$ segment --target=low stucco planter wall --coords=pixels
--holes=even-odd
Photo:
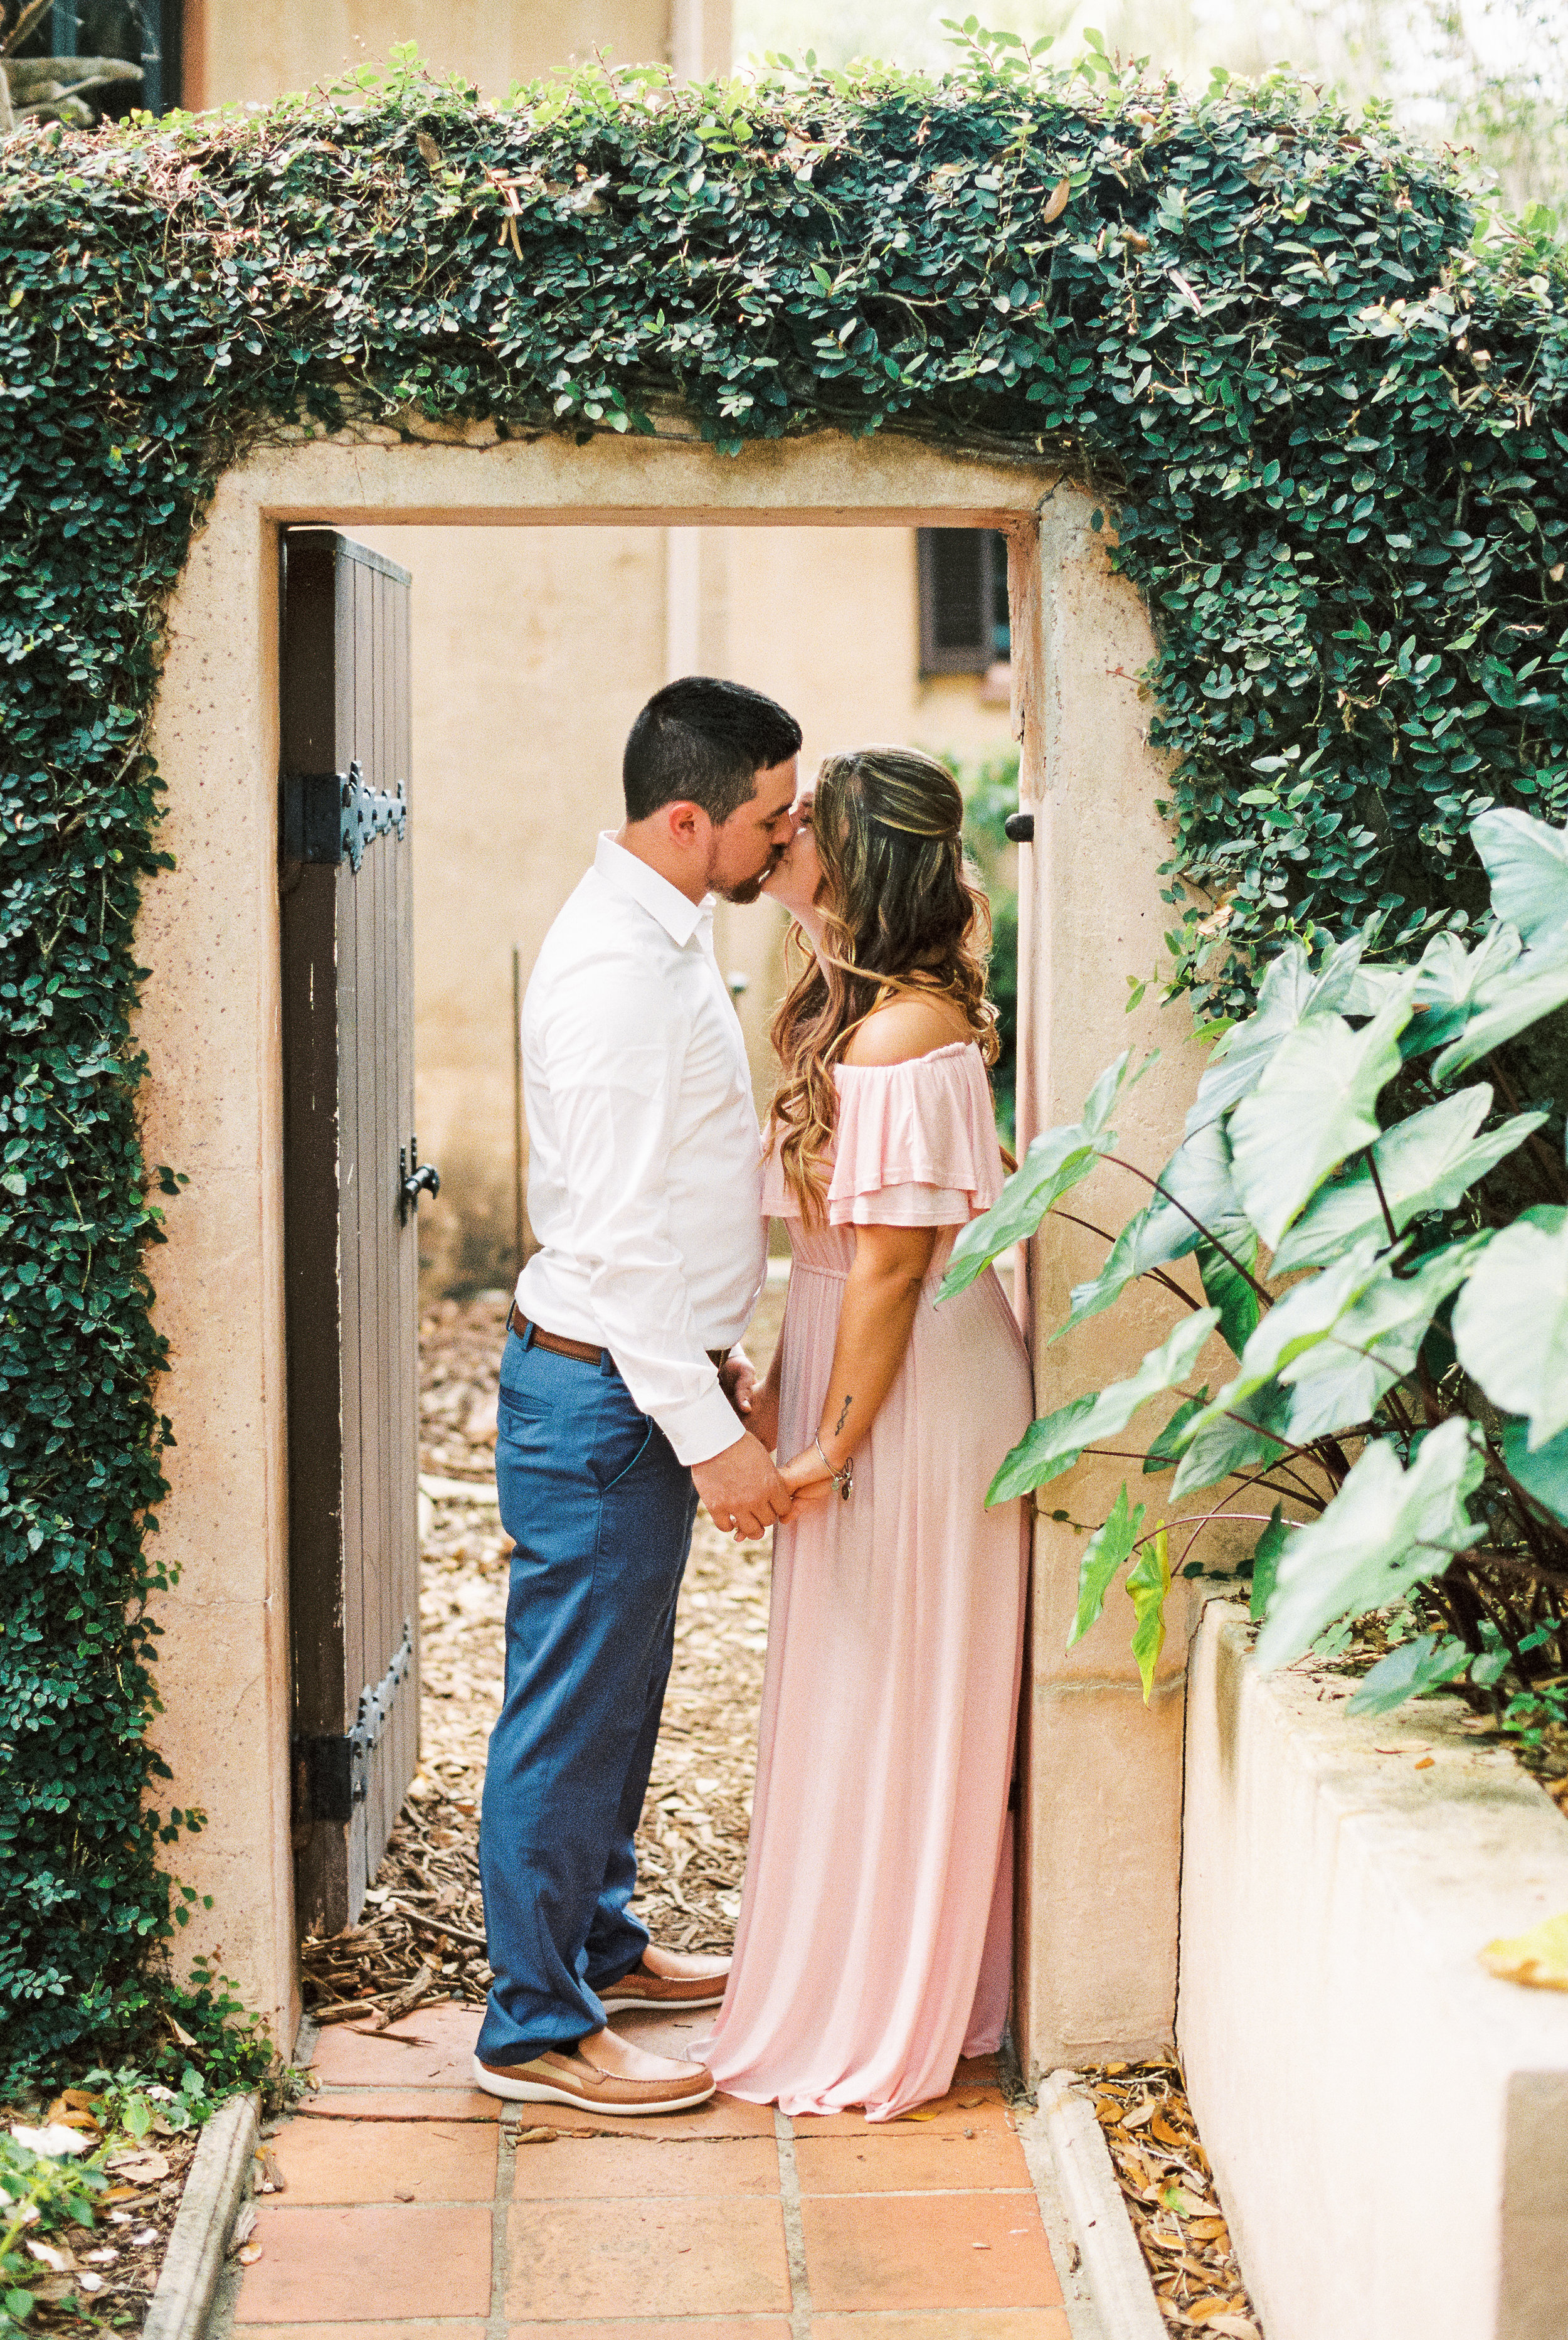
[[[1189,1656],[1178,2032],[1194,2107],[1269,2340],[1568,2340],[1568,1997],[1497,1981],[1477,1963],[1479,1948],[1568,1908],[1568,1821],[1506,1753],[1461,1732],[1458,1700],[1426,1700],[1383,1720],[1346,1720],[1349,1684],[1255,1671],[1244,1611],[1217,1602],[1208,1610]]]

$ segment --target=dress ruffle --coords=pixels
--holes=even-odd
[[[829,1225],[962,1225],[991,1206],[1000,1193],[1005,1175],[995,1130],[994,1111],[983,1062],[974,1042],[961,1042],[893,1066],[834,1067],[838,1121],[833,1135],[834,1164],[828,1193]],[[799,1218],[799,1205],[784,1180],[775,1149],[765,1162],[762,1209],[769,1217]]]

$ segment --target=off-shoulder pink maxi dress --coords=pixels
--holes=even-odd
[[[1017,1324],[993,1272],[939,1308],[935,1300],[957,1229],[993,1202],[1004,1177],[982,1058],[967,1042],[895,1066],[837,1068],[838,1123],[825,1228],[805,1230],[774,1159],[764,1175],[764,1211],[787,1220],[794,1257],[783,1334],[780,1455],[809,1447],[824,1403],[856,1225],[935,1225],[939,1234],[902,1366],[854,1461],[853,1496],[814,1508],[775,1532],[770,1627],[751,1840],[731,1979],[704,2057],[722,2089],[795,2115],[860,2107],[881,2120],[947,2091],[958,2057],[995,2049],[1006,2018],[1011,1965],[1011,1832],[1009,1817],[1027,1563],[1021,1504],[983,1507],[994,1470],[1031,1419],[1031,1372]]]

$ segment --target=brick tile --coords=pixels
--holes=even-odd
[[[773,2316],[749,2317],[706,2317],[550,2321],[514,2324],[508,2327],[508,2340],[790,2340],[791,2325],[786,2319]],[[1032,2335],[1021,2335],[1021,2340],[1032,2340]]]
[[[348,2206],[288,2206],[268,2196],[259,2202],[257,2231],[263,2255],[245,2271],[234,2316],[240,2325],[310,2323],[358,2324],[369,2321],[487,2316],[491,2294],[491,2217],[488,2208],[393,2204]]]
[[[813,2315],[813,2340],[1070,2340],[1070,2325],[1065,2307],[965,2311],[950,2309],[930,2315],[863,2313],[853,2315]],[[552,2327],[564,2335],[567,2327]]]
[[[293,2121],[276,2141],[272,2148],[285,2180],[288,2205],[388,2202],[407,2196],[417,2202],[491,2202],[494,2196],[499,2129],[494,2124],[360,2122],[346,2129],[339,2121]]]
[[[510,2275],[506,2314],[516,2322],[789,2312],[791,2295],[781,2209],[776,2203],[753,2199],[717,2201],[687,2198],[629,2201],[525,2202],[513,2205],[508,2236]]]
[[[501,2101],[475,2088],[351,2087],[310,2091],[293,2112],[293,2117],[411,2121],[430,2119],[498,2122],[504,2110]]]
[[[808,2281],[815,2311],[1055,2306],[1062,2298],[1033,2195],[974,2193],[816,2197],[803,2203]]]
[[[802,2196],[967,2191],[1008,2188],[1031,2192],[1031,2181],[1018,2137],[1003,2129],[976,2129],[971,2137],[889,2123],[857,2136],[803,2135],[804,2123],[796,2129],[795,2161]]]
[[[956,2082],[946,2097],[925,2103],[890,2122],[869,2121],[861,2111],[795,2116],[793,2124],[796,2137],[863,2135],[867,2133],[922,2133],[931,2136],[962,2135],[965,2129],[1002,2134],[1012,2128],[1000,2088],[988,2084]]]
[[[484,2340],[486,2326],[482,2322],[448,2319],[419,2321],[390,2320],[374,2323],[330,2323],[270,2324],[267,2327],[267,2340]]]
[[[509,2107],[533,2125],[552,2127],[564,2136],[583,2134],[626,2135],[666,2139],[774,2135],[773,2107],[756,2105],[719,2093],[694,2113],[625,2118],[594,2110],[553,2104],[521,2105]]]
[[[518,2147],[513,2195],[517,2199],[656,2197],[676,2196],[776,2196],[780,2190],[776,2146],[771,2137],[683,2139],[647,2136],[560,2137],[547,2146]]]
[[[376,2085],[406,2089],[430,2086],[466,2087],[471,2082],[471,2057],[484,2012],[478,2005],[451,2002],[414,2013],[375,2037],[345,2023],[329,2027],[320,2034],[311,2064],[325,2084],[338,2087]]]

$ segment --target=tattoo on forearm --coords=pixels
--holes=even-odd
[[[841,1433],[853,1402],[853,1393],[846,1393],[834,1428],[834,1436]]]

